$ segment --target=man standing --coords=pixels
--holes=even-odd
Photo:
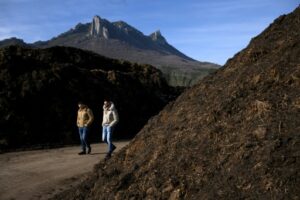
[[[103,109],[103,118],[102,125],[103,129],[102,134],[102,140],[106,143],[108,144],[108,152],[105,158],[105,159],[109,159],[110,158],[112,153],[116,148],[116,147],[112,142],[112,136],[113,130],[118,121],[119,120],[117,111],[113,103],[110,101],[105,100],[104,102]]]
[[[81,102],[79,102],[78,105],[79,108],[77,116],[77,125],[79,130],[79,134],[81,143],[82,151],[79,153],[77,154],[82,155],[86,154],[86,148],[89,155],[91,152],[91,147],[89,143],[88,142],[87,136],[89,127],[92,123],[94,119],[93,113],[91,109],[89,109],[87,105],[86,105]]]

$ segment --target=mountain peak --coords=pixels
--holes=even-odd
[[[160,31],[161,30],[158,30],[156,31],[151,34],[150,35],[151,39],[154,41],[161,43],[167,43],[166,39],[163,37]]]
[[[93,18],[93,20],[101,20],[101,17],[97,15],[96,14]]]
[[[97,15],[93,17],[93,20],[91,24],[89,35],[98,37],[102,37],[106,39],[110,38],[109,37],[109,34],[107,26],[111,23],[105,19],[103,19]]]
[[[6,46],[13,45],[26,46],[30,46],[27,44],[21,39],[14,37],[13,37],[0,41],[0,48]]]

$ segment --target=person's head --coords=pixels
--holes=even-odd
[[[81,109],[88,107],[82,102],[78,102],[78,107]]]
[[[104,100],[104,106],[106,107],[110,107],[111,106],[111,102],[108,100]]]

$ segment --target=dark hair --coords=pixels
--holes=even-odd
[[[110,102],[110,98],[108,97],[104,97],[103,100],[106,101]]]

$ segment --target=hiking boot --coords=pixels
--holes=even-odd
[[[87,153],[84,151],[81,152],[77,154],[79,155],[83,155]]]
[[[88,147],[88,149],[87,153],[90,154],[91,154],[91,147]]]
[[[112,147],[112,151],[111,149],[110,154],[116,149],[116,146],[114,144]]]
[[[111,154],[109,153],[107,153],[104,159],[107,160],[111,158]]]

